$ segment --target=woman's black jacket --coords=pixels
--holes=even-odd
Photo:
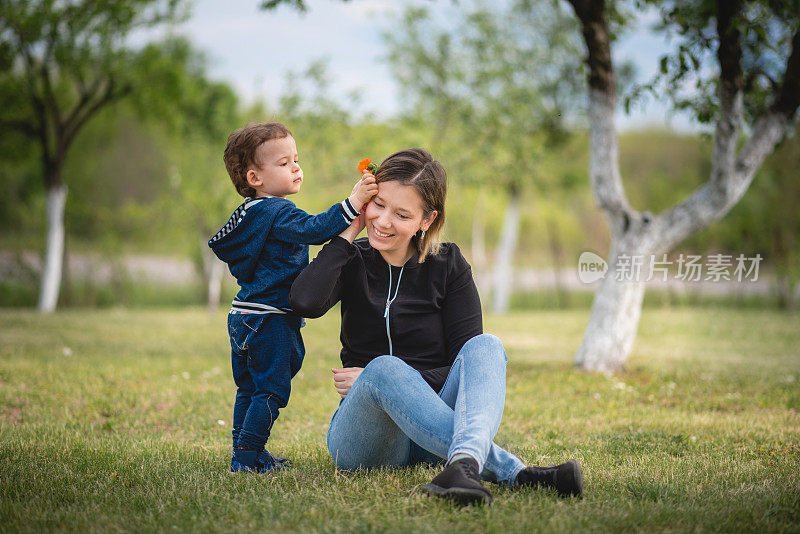
[[[434,391],[439,391],[447,377],[452,363],[466,341],[482,333],[481,305],[470,267],[455,244],[443,243],[437,255],[431,255],[421,264],[416,252],[402,268],[390,266],[364,237],[352,243],[337,236],[324,246],[317,256],[292,284],[288,302],[296,314],[311,318],[320,317],[341,300],[341,359],[344,367],[363,367],[376,356],[391,354],[403,360],[419,372]]]

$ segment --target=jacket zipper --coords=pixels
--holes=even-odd
[[[402,267],[398,276],[398,281],[394,296],[391,296],[392,282],[392,271],[390,263],[388,266],[389,270],[389,288],[388,288],[386,305],[384,315],[387,335],[389,346],[389,355],[393,357],[393,345],[390,330],[389,317],[390,307],[396,298],[399,291],[399,287],[404,268],[404,266]]]

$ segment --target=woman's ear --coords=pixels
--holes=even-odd
[[[434,210],[427,218],[423,219],[422,223],[421,224],[421,230],[423,231],[427,231],[430,226],[435,220],[438,215],[438,211]]]

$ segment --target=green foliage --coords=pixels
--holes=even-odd
[[[26,237],[44,230],[44,225],[40,223],[38,218],[31,216],[31,209],[41,204],[40,200],[44,192],[44,185],[39,164],[39,156],[32,143],[26,136],[13,131],[4,131],[0,138],[0,186],[2,190],[0,197],[0,229],[7,230],[12,228]]]
[[[70,251],[98,251],[107,258],[137,252],[189,255],[201,263],[206,241],[241,200],[228,180],[221,158],[227,134],[253,120],[278,120],[288,125],[296,137],[306,180],[302,193],[292,199],[309,212],[320,212],[347,195],[357,177],[356,162],[367,156],[377,162],[398,149],[417,145],[431,149],[444,164],[451,181],[444,239],[456,241],[469,258],[475,214],[485,217],[485,240],[490,256],[499,234],[509,186],[517,187],[523,200],[518,266],[571,266],[582,250],[608,251],[608,232],[604,216],[594,207],[587,176],[588,137],[571,126],[581,123],[577,39],[573,21],[548,3],[514,2],[507,11],[472,3],[453,8],[451,24],[443,24],[424,8],[405,11],[401,31],[387,36],[391,61],[400,85],[407,88],[405,113],[393,119],[361,114],[358,93],[341,102],[333,99],[327,62],[317,60],[299,72],[289,73],[285,91],[274,109],[261,103],[243,110],[229,85],[208,79],[206,57],[181,38],[151,44],[131,52],[125,71],[135,87],[125,101],[101,109],[82,128],[64,162],[64,176],[69,185],[66,218]],[[788,287],[797,283],[797,216],[791,200],[798,198],[793,170],[797,168],[795,137],[768,159],[749,192],[727,218],[686,243],[681,250],[696,252],[761,253]],[[656,132],[638,132],[620,137],[620,164],[630,202],[635,208],[657,212],[682,199],[708,176],[709,139]],[[35,141],[16,130],[5,130],[0,138],[0,246],[7,250],[43,249],[45,199],[39,150]],[[103,304],[140,301],[133,290],[83,286],[75,280],[72,303]],[[0,74],[1,117],[27,109],[9,84],[18,82],[19,56],[12,53],[14,64]],[[0,302],[18,304],[30,300],[30,281],[7,280]],[[563,300],[562,295],[519,296],[519,303],[550,306]],[[633,13],[619,11],[620,29]],[[0,57],[8,52],[9,41],[3,41]]]
[[[142,61],[142,56],[125,45],[125,40],[132,31],[177,20],[180,16],[181,0],[123,0],[111,2],[80,1],[58,2],[51,0],[25,1],[7,0],[0,4],[0,36],[5,44],[1,54],[0,69],[0,123],[6,128],[18,130],[40,143],[46,180],[51,184],[61,183],[60,167],[75,136],[99,109],[131,92],[136,82],[141,80],[135,65]]]
[[[407,124],[403,120],[380,119],[358,112],[359,97],[354,93],[346,102],[338,102],[330,97],[330,76],[327,63],[323,60],[313,62],[301,72],[287,73],[288,82],[275,109],[269,109],[263,103],[243,112],[246,121],[280,121],[290,129],[297,142],[299,156],[305,179],[302,192],[291,199],[308,212],[320,212],[348,195],[359,176],[357,165],[361,159],[368,157],[378,162],[397,150],[411,146],[424,146],[421,131],[425,128]]]
[[[66,214],[68,232],[80,242],[95,243],[111,255],[132,244],[152,241],[153,234],[162,236],[161,242],[177,243],[172,252],[194,251],[200,239],[185,240],[185,235],[208,234],[229,208],[230,192],[222,190],[224,175],[220,154],[227,134],[239,125],[238,98],[227,84],[209,81],[205,71],[207,60],[184,39],[174,38],[133,50],[125,42],[130,32],[181,19],[184,2],[176,0],[127,0],[118,2],[3,2],[0,20],[0,33],[11,44],[10,53],[15,57],[0,74],[0,124],[13,128],[0,142],[0,175],[10,194],[3,198],[0,225],[28,234],[44,230],[42,220],[28,215],[42,209],[42,181],[52,184],[64,179],[70,185]],[[125,96],[129,104],[113,104]]]
[[[528,463],[547,465],[575,457],[585,466],[586,492],[583,501],[565,501],[546,491],[518,491],[490,484],[496,502],[489,508],[464,508],[424,497],[418,490],[440,470],[435,465],[347,474],[336,470],[325,446],[325,432],[338,402],[329,369],[338,364],[338,317],[333,312],[303,328],[308,355],[292,386],[292,398],[275,425],[269,449],[294,460],[294,469],[270,477],[230,474],[230,419],[233,391],[224,313],[210,315],[200,308],[182,311],[166,310],[67,312],[46,317],[30,312],[0,312],[0,521],[6,531],[256,531],[373,532],[377,531],[468,532],[724,531],[729,532],[795,532],[800,524],[800,427],[799,423],[800,333],[796,319],[778,313],[697,309],[646,310],[628,370],[614,377],[577,372],[570,363],[585,323],[586,311],[522,313],[486,317],[486,329],[502,338],[509,356],[506,408],[496,441]]]
[[[140,115],[151,119],[183,136],[198,137],[217,143],[228,135],[239,123],[238,99],[232,88],[227,83],[211,81],[206,73],[208,61],[206,55],[193,48],[192,44],[184,38],[172,38],[162,42],[149,44],[141,50],[136,66],[137,72],[137,86],[132,99]]]
[[[430,146],[450,167],[462,182],[499,185],[515,193],[532,182],[543,188],[548,178],[540,173],[543,155],[563,143],[568,134],[565,123],[579,114],[582,91],[580,58],[581,47],[575,21],[555,2],[534,3],[513,1],[506,9],[489,8],[478,2],[453,9],[446,27],[435,19],[425,8],[409,8],[404,13],[400,31],[386,32],[385,37],[389,47],[389,60],[408,101],[408,114],[431,124]],[[479,146],[481,151],[480,157],[463,150],[463,146]]]
[[[305,0],[264,0],[261,4],[261,8],[267,10],[271,10],[276,8],[282,5],[286,5],[301,12],[306,12],[308,8],[307,8]],[[340,0],[346,2],[350,0]]]
[[[700,123],[708,123],[715,120],[718,111],[717,90],[719,79],[719,68],[715,57],[719,42],[717,34],[716,19],[718,2],[714,0],[671,0],[666,2],[653,0],[636,0],[639,7],[655,6],[659,11],[661,19],[654,29],[672,37],[678,43],[675,51],[661,56],[659,63],[659,72],[649,82],[636,86],[624,101],[627,110],[635,102],[649,95],[658,98],[668,97],[677,110],[689,110]],[[741,35],[742,56],[741,60],[745,112],[748,120],[758,116],[771,104],[771,98],[782,81],[793,33],[800,28],[800,1],[794,0],[777,2],[769,0],[745,1],[743,11],[734,21],[734,27]]]

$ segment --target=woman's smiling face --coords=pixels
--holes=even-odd
[[[365,217],[366,227],[370,245],[381,253],[386,261],[395,265],[402,265],[410,257],[412,250],[411,238],[421,229],[425,230],[433,222],[435,215],[423,220],[424,215],[422,198],[413,186],[406,186],[397,181],[378,182],[378,193],[367,206]]]

